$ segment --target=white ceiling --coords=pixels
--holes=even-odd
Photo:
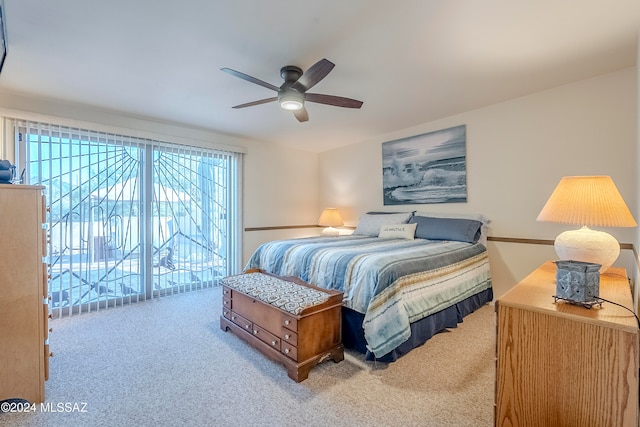
[[[166,121],[318,152],[349,144],[508,99],[635,65],[640,17],[640,0],[212,0],[5,0],[8,55],[0,76],[0,88],[53,98],[158,121]],[[275,103],[234,110],[231,106],[274,96],[275,92],[219,71],[227,66],[278,86],[282,83],[278,70],[285,65],[297,65],[304,70],[323,57],[337,64],[334,70],[310,91],[364,100],[361,110],[306,103],[311,120],[302,124]]]

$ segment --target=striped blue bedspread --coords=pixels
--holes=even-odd
[[[339,290],[344,293],[343,305],[364,314],[364,334],[371,352],[377,357],[381,357],[408,339],[411,335],[410,323],[442,310],[490,287],[491,283],[488,255],[485,247],[479,243],[474,244],[452,241],[389,239],[361,236],[341,236],[337,237],[318,237],[272,241],[259,246],[249,260],[245,269],[258,268],[271,273],[284,276],[296,276],[309,283],[323,288]]]

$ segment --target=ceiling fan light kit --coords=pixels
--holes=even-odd
[[[281,68],[280,73],[285,82],[279,87],[256,78],[229,68],[222,68],[221,70],[234,76],[277,92],[278,96],[238,105],[231,108],[237,109],[278,101],[282,109],[288,110],[293,112],[298,121],[305,122],[309,118],[308,113],[304,105],[305,101],[346,108],[361,108],[363,102],[353,99],[330,95],[311,93],[306,92],[328,75],[335,65],[325,58],[312,65],[304,74],[301,68],[289,65]]]
[[[283,90],[279,91],[278,98],[281,108],[288,110],[299,110],[303,108],[304,100],[304,95],[301,93],[293,89]]]

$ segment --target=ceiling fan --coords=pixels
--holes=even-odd
[[[234,76],[275,91],[278,93],[277,97],[272,97],[235,106],[231,108],[237,109],[278,101],[283,109],[292,111],[299,122],[308,121],[309,115],[304,105],[305,101],[347,108],[360,108],[364,102],[353,99],[330,95],[306,92],[328,75],[335,65],[327,59],[323,59],[312,65],[304,74],[300,67],[288,65],[281,68],[280,73],[285,82],[279,87],[256,78],[229,68],[222,68],[221,70]]]

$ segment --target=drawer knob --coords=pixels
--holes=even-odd
[[[285,334],[284,338],[287,340],[289,340],[290,337],[289,334]]]
[[[290,323],[290,321],[289,320],[285,320],[284,323],[285,325],[289,325]]]
[[[228,304],[228,301],[224,301],[223,304],[226,305]]]
[[[274,346],[276,345],[276,341],[272,341],[271,343],[273,347]]]
[[[256,335],[258,334],[258,330],[253,330],[253,334]]]
[[[236,320],[236,317],[235,316],[231,316],[232,321],[233,320]]]
[[[288,354],[290,352],[289,348],[285,348],[284,353]]]
[[[246,325],[245,326],[246,329],[250,329],[250,325],[248,324]]]
[[[48,355],[49,357],[53,357],[54,355],[53,351],[52,353],[51,351]]]
[[[53,332],[53,328],[49,328],[49,333],[52,333]]]

